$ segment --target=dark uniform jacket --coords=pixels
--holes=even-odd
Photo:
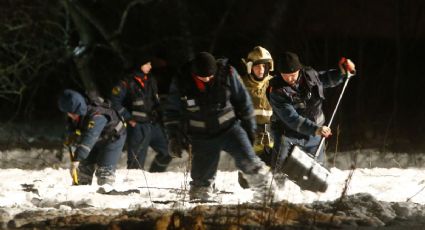
[[[114,108],[123,116],[126,121],[130,120],[134,120],[141,123],[147,122],[151,122],[159,120],[161,115],[160,112],[160,105],[158,95],[157,83],[154,77],[150,74],[146,75],[139,71],[125,79],[118,85],[113,88],[112,93],[111,100]]]
[[[341,83],[343,78],[339,71],[333,70],[318,72],[311,68],[307,67],[300,70],[299,80],[295,87],[292,87],[285,82],[282,77],[278,76],[273,78],[270,82],[269,91],[268,89],[270,103],[273,109],[273,115],[271,119],[272,128],[280,131],[289,137],[302,138],[306,138],[311,135],[315,135],[315,131],[321,126],[324,125],[325,119],[322,109],[322,101],[325,99],[324,94],[324,88],[334,87]]]
[[[205,138],[214,137],[219,135],[232,127],[238,120],[242,120],[242,127],[249,133],[254,133],[256,126],[252,102],[236,70],[228,64],[226,59],[218,59],[217,62],[218,69],[210,83],[202,83],[193,76],[190,70],[191,63],[190,62],[183,66],[178,76],[174,79],[170,86],[168,101],[164,114],[165,120],[164,124],[167,128],[168,133],[172,136],[179,132],[183,131],[194,138]]]
[[[96,144],[104,145],[116,140],[126,132],[125,125],[123,120],[114,109],[110,108],[106,103],[104,105],[99,103],[88,104],[88,109],[87,114],[83,116],[77,121],[68,120],[68,131],[69,135],[76,135],[76,148],[74,158],[73,160],[80,161],[85,159]]]

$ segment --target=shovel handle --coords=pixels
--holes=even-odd
[[[72,181],[72,185],[78,185],[79,183],[78,178],[78,174],[77,169],[73,169],[71,172]],[[69,145],[68,147],[68,148],[69,153],[70,157],[71,162],[74,158],[74,155],[72,151],[72,149]]]
[[[344,85],[339,96],[338,100],[334,109],[331,117],[327,126],[330,127],[332,123],[338,108],[348,83],[352,76],[353,76],[357,73],[353,70],[348,70],[347,68],[346,75],[346,79],[344,83]],[[320,152],[320,151],[324,144],[325,139],[326,138],[322,137],[319,145],[316,151],[315,155],[315,159],[317,158]],[[346,59],[345,61],[344,65],[346,63]]]
[[[77,169],[73,169],[72,172],[72,185],[78,185],[78,178]]]

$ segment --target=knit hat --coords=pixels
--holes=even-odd
[[[290,52],[285,52],[280,58],[277,64],[278,64],[277,69],[280,73],[292,73],[297,71],[301,69],[302,68],[302,64],[300,62],[298,55],[294,53]]]
[[[140,66],[152,61],[153,57],[153,55],[151,53],[147,52],[146,53],[139,55],[136,59],[138,65]]]
[[[133,55],[132,58],[132,63],[136,69],[140,69],[141,66],[147,63],[152,61],[153,57],[153,55],[149,52],[144,52],[142,53],[138,53]]]
[[[75,91],[67,88],[59,98],[58,103],[59,110],[65,113],[72,113],[84,116],[87,112],[87,105],[86,101],[83,96],[79,93]]]
[[[217,70],[217,66],[216,61],[213,55],[207,52],[199,52],[192,61],[192,73],[200,77],[207,77],[215,74]]]

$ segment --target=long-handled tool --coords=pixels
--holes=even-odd
[[[287,175],[289,179],[297,184],[301,189],[316,192],[324,192],[327,190],[328,186],[327,180],[330,174],[329,170],[324,167],[319,163],[316,160],[320,153],[320,151],[324,144],[325,139],[326,138],[322,137],[319,145],[314,156],[312,158],[310,154],[305,152],[298,146],[294,144],[292,151],[288,155],[281,166],[281,172]],[[355,75],[355,72],[348,69],[347,72],[347,76],[342,90],[332,115],[327,126],[330,127],[333,120],[341,100],[349,81],[351,77]],[[345,58],[343,58],[342,63],[346,64]]]
[[[79,184],[78,177],[78,173],[76,168],[73,168],[71,172],[72,180],[72,185],[77,185]],[[72,161],[74,159],[74,155],[72,149],[72,147],[70,146],[68,146],[68,150],[70,155],[70,160]]]
[[[64,144],[64,147],[66,147],[69,153],[71,163],[74,159],[74,152],[75,148],[73,147],[75,142],[80,138],[81,134],[81,131],[78,129],[76,129],[75,132],[69,134],[65,140],[63,144]],[[75,168],[74,167],[71,171],[72,183],[72,185],[77,185],[79,184],[78,177],[78,170]]]

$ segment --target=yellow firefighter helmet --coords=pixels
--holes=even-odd
[[[257,46],[253,48],[253,49],[248,55],[246,60],[242,58],[243,63],[246,65],[248,74],[250,74],[252,66],[259,64],[265,64],[269,63],[270,67],[269,71],[272,71],[274,67],[273,60],[271,55],[268,50],[260,46]]]

